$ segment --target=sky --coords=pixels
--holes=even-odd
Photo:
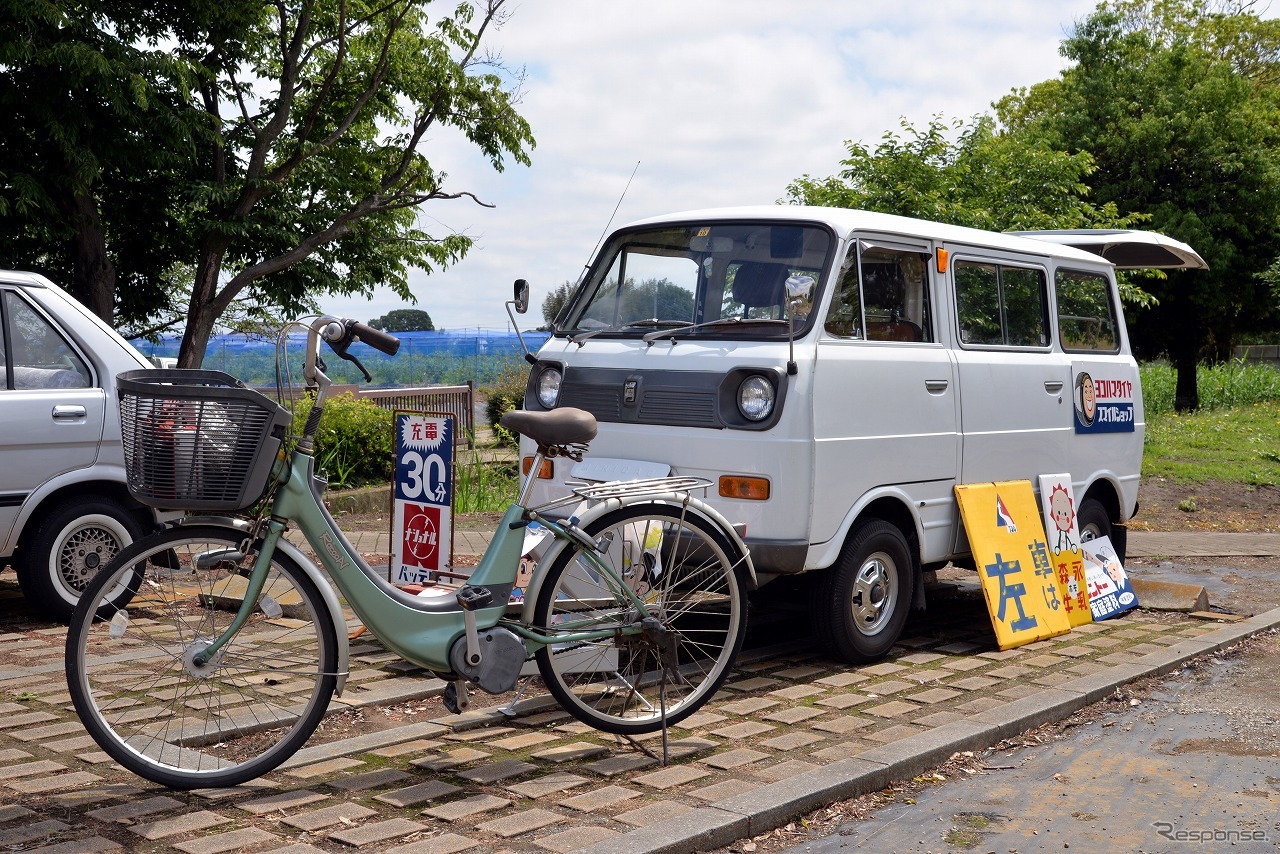
[[[519,111],[531,125],[536,142],[530,167],[511,162],[499,173],[459,134],[444,128],[422,148],[434,167],[448,173],[445,191],[470,191],[492,208],[463,199],[429,203],[420,209],[423,224],[433,233],[461,232],[476,241],[467,258],[442,272],[411,271],[409,281],[418,303],[410,306],[383,287],[371,299],[325,298],[323,311],[367,321],[396,308],[416,307],[428,311],[437,329],[508,329],[505,308],[515,278],[531,283],[531,309],[519,323],[523,330],[542,324],[541,303],[560,283],[577,280],[612,217],[611,229],[645,217],[691,209],[777,202],[797,177],[835,175],[850,139],[873,145],[903,121],[920,128],[936,115],[950,121],[989,112],[991,103],[1013,89],[1056,77],[1066,65],[1058,50],[1061,40],[1097,5],[1093,0],[674,0],[508,0],[508,19],[486,42],[508,68],[524,70]]]

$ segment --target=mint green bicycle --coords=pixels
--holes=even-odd
[[[674,725],[704,705],[725,678],[743,641],[747,588],[754,586],[754,571],[743,540],[719,513],[689,493],[707,482],[683,477],[589,485],[550,505],[525,507],[529,484],[504,516],[477,569],[453,595],[415,596],[388,583],[350,544],[320,501],[325,482],[314,474],[313,443],[331,383],[319,358],[320,341],[364,370],[347,349],[357,340],[394,355],[397,339],[353,321],[322,316],[307,324],[305,376],[316,397],[304,428],[289,451],[288,413],[273,401],[216,371],[136,371],[120,377],[121,412],[130,489],[144,503],[200,513],[133,543],[95,577],[80,599],[67,636],[66,670],[72,703],[89,733],[112,759],[148,780],[176,789],[234,786],[275,769],[305,743],[348,680],[348,609],[386,648],[448,680],[445,702],[455,712],[468,706],[468,682],[494,694],[514,689],[530,658],[550,694],[579,720],[610,733],[641,734]],[[594,418],[578,409],[509,413],[502,423],[537,442],[534,473],[548,456],[580,459],[595,431]],[[553,535],[521,603],[511,602],[527,526],[536,521]],[[300,529],[321,563],[320,568],[282,535],[291,524]],[[258,507],[253,515],[225,515]]]

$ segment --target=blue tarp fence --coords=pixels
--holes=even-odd
[[[364,345],[355,345],[350,352],[362,361],[374,377],[372,385],[387,387],[412,387],[434,384],[455,385],[473,381],[478,387],[493,383],[505,372],[527,369],[517,335],[509,330],[460,329],[395,333],[402,342],[398,354],[392,358]],[[238,334],[224,334],[212,337],[201,367],[225,372],[251,385],[264,386],[275,384],[275,341]],[[322,347],[329,374],[337,383],[367,384],[356,368]],[[180,338],[162,338],[158,343],[136,340],[131,342],[147,357],[177,357]],[[298,383],[301,373],[305,334],[290,335],[287,350],[290,370]],[[524,339],[531,352],[535,352],[550,335],[545,332],[523,332]]]

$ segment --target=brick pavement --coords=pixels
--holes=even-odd
[[[333,710],[363,717],[351,731],[326,725],[282,769],[235,790],[172,793],[124,772],[96,748],[75,719],[62,675],[63,629],[23,616],[20,598],[0,599],[0,847],[54,853],[116,850],[208,854],[231,851],[297,853],[354,850],[426,854],[471,850],[531,852],[699,850],[767,829],[823,803],[918,773],[966,744],[969,750],[1062,715],[1110,693],[1115,683],[1171,668],[1184,659],[1280,622],[1280,611],[1229,627],[1176,614],[1139,612],[1017,649],[999,652],[977,588],[963,585],[937,590],[925,613],[914,615],[900,644],[880,664],[852,667],[823,658],[792,637],[755,637],[767,646],[744,658],[714,701],[671,732],[671,764],[661,767],[657,734],[631,743],[578,724],[533,690],[511,718],[498,709],[512,697],[475,699],[498,704],[452,717],[419,700],[442,691],[442,683],[391,656],[368,633],[353,642],[351,687]],[[438,710],[423,720],[414,715],[424,707]]]

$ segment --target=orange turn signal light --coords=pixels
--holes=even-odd
[[[552,479],[554,474],[554,468],[553,461],[549,459],[544,459],[542,463],[537,476],[541,479]],[[532,466],[534,457],[522,457],[522,474],[528,475]]]
[[[768,500],[770,493],[770,483],[766,478],[739,476],[722,476],[719,480],[719,495],[722,497],[749,500]]]
[[[947,271],[949,254],[948,250],[942,248],[936,249],[936,262],[937,272],[944,275]]]

